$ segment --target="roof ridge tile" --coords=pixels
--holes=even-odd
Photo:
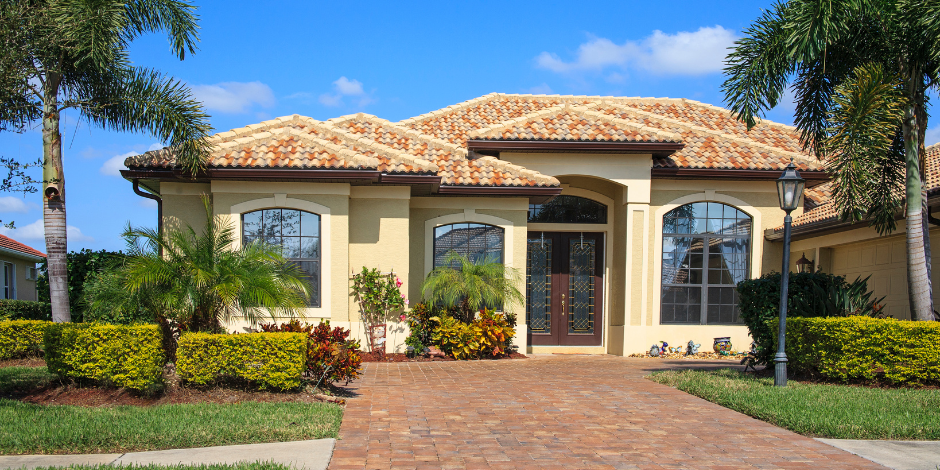
[[[402,120],[397,123],[400,125],[405,126],[442,114],[469,107],[484,102],[490,101],[503,95],[493,92],[488,94],[459,103],[406,119]]]

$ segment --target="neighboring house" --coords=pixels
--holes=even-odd
[[[772,230],[783,223],[774,183],[791,159],[807,180],[807,205],[814,207],[825,202],[823,165],[802,151],[796,129],[767,121],[749,131],[725,109],[682,99],[491,94],[396,123],[364,113],[323,121],[292,115],[217,134],[208,168],[194,179],[181,173],[169,148],[126,159],[124,177],[160,197],[163,223],[201,225],[201,195],[211,196],[214,213],[234,224],[243,242],[259,238],[284,247],[286,255],[306,269],[314,291],[307,318],[323,318],[362,335],[356,305],[349,293],[349,276],[364,266],[397,272],[412,303],[419,299],[422,280],[452,250],[478,257],[493,256],[526,274],[520,287],[528,299],[524,309],[516,308],[520,319],[516,341],[524,351],[627,354],[644,351],[661,339],[680,346],[691,339],[709,349],[713,338],[730,336],[737,349],[746,349],[751,342],[738,314],[735,282],[781,269],[781,246]],[[389,350],[402,350],[406,326],[393,323]]]
[[[0,264],[3,268],[0,272],[0,298],[7,299],[27,300],[36,301],[37,297],[36,281],[38,276],[38,270],[35,265],[45,259],[46,255],[39,251],[5,236],[0,235]]]

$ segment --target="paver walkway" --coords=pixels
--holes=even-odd
[[[353,390],[361,395],[349,400],[329,469],[438,469],[442,468],[493,469],[533,468],[554,469],[723,469],[746,468],[777,469],[865,469],[884,468],[868,460],[642,378],[652,370],[673,364],[689,367],[689,362],[634,359],[605,356],[549,356],[521,360],[419,363],[366,363],[363,376]],[[736,363],[721,362],[726,367]]]

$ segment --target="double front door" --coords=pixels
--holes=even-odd
[[[529,231],[527,243],[526,311],[530,345],[602,345],[603,305],[603,233],[573,232],[535,232]]]

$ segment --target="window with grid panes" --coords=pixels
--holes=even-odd
[[[445,266],[448,255],[452,251],[467,257],[474,262],[485,260],[503,263],[503,256],[504,232],[502,228],[486,224],[472,223],[457,223],[439,226],[434,228],[433,259],[435,268]]]
[[[299,267],[304,274],[302,278],[309,284],[310,296],[308,300],[308,307],[320,307],[320,263],[321,259],[320,230],[320,215],[293,209],[265,209],[242,214],[243,246],[258,240],[267,244],[280,247],[283,256]]]
[[[743,212],[731,206],[713,202],[698,202],[678,207],[664,215],[663,222],[662,286],[661,301],[661,324],[740,324],[736,284],[748,277],[751,236],[751,218]]]

